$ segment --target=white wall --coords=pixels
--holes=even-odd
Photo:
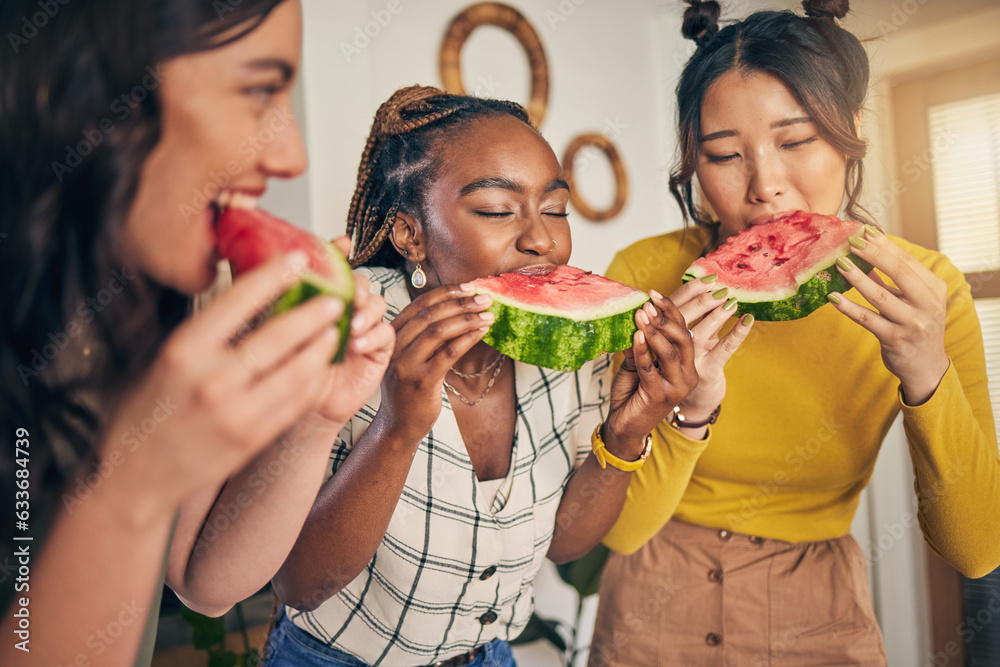
[[[611,260],[608,249],[679,226],[679,213],[665,195],[666,167],[673,141],[668,140],[671,114],[664,101],[677,76],[672,59],[665,68],[655,0],[615,4],[607,0],[554,0],[550,2],[514,2],[536,28],[548,57],[551,87],[548,111],[541,129],[559,157],[573,136],[588,131],[607,131],[613,135],[629,174],[630,197],[620,217],[600,225],[571,214],[574,243],[573,264],[601,272]],[[305,126],[310,148],[310,196],[314,229],[325,234],[342,233],[358,164],[374,111],[397,88],[416,83],[441,86],[436,63],[440,42],[449,20],[469,3],[464,0],[372,0],[368,2],[334,3],[327,0],[306,0],[304,62]],[[483,27],[473,33],[462,53],[465,87],[470,93],[527,102],[529,85],[526,55],[513,37],[497,28]],[[594,159],[579,173],[580,189],[593,205],[611,202],[611,172],[604,158]],[[402,9],[395,16],[388,11],[390,4]]]
[[[513,0],[538,31],[548,57],[551,85],[548,113],[541,129],[559,158],[572,137],[587,131],[606,131],[620,151],[629,175],[630,199],[618,219],[598,224],[571,214],[574,243],[573,264],[601,272],[611,259],[611,252],[645,236],[679,228],[680,215],[665,187],[673,156],[673,91],[680,69],[694,47],[680,38],[681,0]],[[342,233],[362,148],[375,110],[396,88],[415,83],[440,86],[436,56],[446,24],[469,0],[304,0],[305,34],[302,77],[297,94],[298,118],[303,127],[310,155],[310,170],[301,180],[272,186],[264,204],[328,237]],[[852,532],[870,555],[873,594],[892,667],[928,664],[928,624],[920,530],[899,526],[914,505],[911,466],[899,423],[888,435],[870,489],[864,494]],[[867,44],[873,60],[874,83],[863,128],[872,145],[867,162],[866,203],[882,202],[894,177],[888,99],[890,77],[939,62],[952,62],[1000,48],[1000,8],[908,29],[906,16],[887,0],[869,0],[856,6],[846,25],[861,36],[878,38]],[[527,59],[514,39],[496,28],[481,28],[468,40],[462,61],[466,89],[475,94],[528,101]],[[553,568],[544,569],[539,579],[536,603],[541,614],[571,623],[575,610],[575,595],[558,580]],[[593,206],[611,202],[610,168],[598,157],[578,173],[579,187]],[[557,652],[541,643],[516,650],[521,667],[561,665]],[[723,2],[727,16],[741,16],[755,9],[797,9],[799,4],[785,0]],[[588,642],[596,601],[588,601],[581,642]],[[890,230],[897,227],[898,213],[889,200],[883,221]]]

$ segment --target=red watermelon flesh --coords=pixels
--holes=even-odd
[[[334,361],[341,361],[346,353],[349,336],[355,289],[353,274],[348,262],[337,248],[310,233],[260,209],[230,205],[222,211],[216,224],[217,244],[219,255],[230,262],[234,276],[238,276],[278,256],[298,250],[303,251],[308,257],[307,267],[300,280],[281,296],[275,304],[275,314],[281,313],[318,294],[336,296],[345,302],[345,311],[338,325],[340,341]]]
[[[717,286],[729,288],[729,296],[738,300],[739,314],[750,313],[762,321],[784,321],[805,317],[826,303],[829,292],[846,292],[851,286],[836,269],[835,263],[838,258],[847,256],[865,272],[871,270],[871,265],[852,254],[848,237],[864,233],[861,223],[842,220],[836,217],[797,211],[766,223],[752,226],[731,237],[716,251],[696,261],[685,273],[685,281],[713,274],[718,274]]]
[[[607,352],[614,352],[630,347],[635,329],[634,312],[650,299],[645,293],[617,282],[574,267],[563,265],[547,270],[505,274],[475,280],[476,292],[489,294],[493,300],[490,310],[496,317],[483,341],[518,361],[558,370],[577,370],[587,361]]]

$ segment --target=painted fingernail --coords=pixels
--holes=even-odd
[[[649,318],[643,309],[639,311],[639,318],[642,322],[644,324],[648,326],[650,322]]]
[[[651,289],[649,292],[652,297],[660,300],[664,299],[663,295],[656,291]]]
[[[728,288],[724,287],[712,293],[713,298],[717,299],[717,300],[725,298],[728,294]]]
[[[479,294],[474,297],[474,302],[478,304],[485,305],[490,304],[492,300],[490,295],[484,294]]]
[[[867,246],[867,242],[863,239],[859,237],[855,236],[851,236],[848,240],[850,245],[855,248],[859,249],[863,249]]]
[[[713,282],[717,280],[719,274],[710,274],[700,279],[702,283],[708,284]]]
[[[733,310],[737,306],[738,302],[736,298],[730,298],[723,307],[724,310],[729,311]]]
[[[879,238],[880,234],[879,230],[871,224],[865,224],[864,227],[866,233],[872,238]]]
[[[494,314],[491,312],[487,311],[487,312],[480,313],[480,316],[483,320],[492,322],[495,318]]]
[[[640,331],[638,331],[638,340],[639,344],[645,344],[646,341],[644,332]]]
[[[845,257],[841,257],[836,260],[837,266],[843,271],[847,272],[852,270],[855,266]]]
[[[841,303],[841,297],[835,293],[830,293],[827,297],[829,301],[836,305]]]
[[[745,327],[748,327],[752,325],[754,321],[754,317],[751,313],[746,313],[741,320],[741,324]]]
[[[353,345],[358,352],[363,351],[368,348],[369,343],[369,339],[364,336],[353,339]]]
[[[651,302],[646,302],[643,307],[643,309],[647,315],[654,317],[658,314],[655,307]]]
[[[464,283],[460,285],[461,291],[466,292],[471,292],[475,291],[475,285],[470,282],[468,283]]]

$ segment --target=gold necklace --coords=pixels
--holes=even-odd
[[[450,368],[450,371],[460,377],[466,379],[475,379],[484,375],[492,369],[502,359],[503,354],[498,352],[497,357],[480,371],[472,374],[465,374],[457,370],[453,367]]]
[[[493,386],[498,376],[504,366],[501,362],[496,368],[486,387],[480,397],[476,401],[471,402],[446,381],[443,382],[444,387],[453,393],[464,403],[469,406],[476,406],[480,404]]]

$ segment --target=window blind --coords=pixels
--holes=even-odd
[[[930,135],[932,139],[931,165],[937,225],[938,247],[963,273],[973,273],[1000,269],[1000,93],[930,107],[928,111]]]
[[[992,94],[930,107],[928,113],[930,136],[934,138],[931,156],[938,247],[964,274],[1000,270],[1000,94]],[[984,339],[989,383],[995,423],[1000,424],[1000,299],[978,299],[976,305]]]

